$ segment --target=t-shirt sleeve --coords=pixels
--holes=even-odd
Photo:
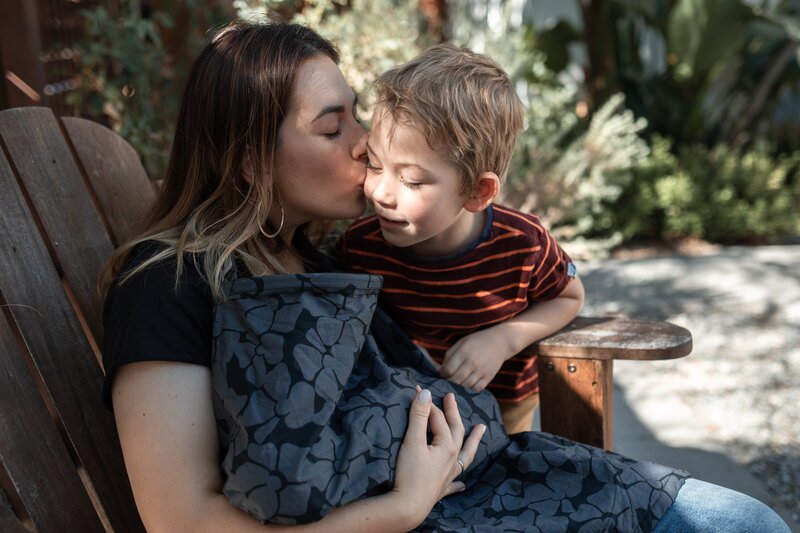
[[[163,261],[136,274],[122,284],[114,283],[107,296],[104,307],[104,335],[103,358],[106,375],[104,386],[104,402],[111,409],[111,386],[117,370],[124,364],[145,361],[164,361],[181,362],[211,366],[211,356],[213,309],[214,305],[210,290],[191,261],[184,263],[184,271],[177,289],[175,285],[175,261]],[[136,258],[129,263],[128,268],[138,263]]]
[[[534,266],[528,292],[528,299],[539,301],[554,299],[560,295],[569,283],[576,275],[576,268],[570,257],[558,244],[549,232],[538,223],[535,238],[539,244],[538,251],[534,252]]]

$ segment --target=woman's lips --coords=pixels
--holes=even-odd
[[[377,214],[377,217],[380,224],[381,228],[387,230],[391,230],[398,229],[407,225],[407,222],[402,221],[398,221],[389,219]]]

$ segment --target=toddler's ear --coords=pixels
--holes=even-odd
[[[498,193],[500,185],[499,177],[494,172],[483,172],[478,177],[476,185],[473,191],[465,201],[464,208],[471,212],[479,212],[487,208],[492,202]]]

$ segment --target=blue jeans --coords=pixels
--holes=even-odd
[[[790,533],[789,527],[772,509],[754,498],[726,488],[695,479],[689,478],[679,492],[675,501],[655,527],[652,533],[698,533],[702,532],[739,533]]]

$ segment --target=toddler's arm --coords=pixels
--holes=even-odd
[[[520,352],[531,344],[563,328],[575,317],[582,307],[584,299],[584,289],[580,279],[576,277],[565,288],[558,297],[549,300],[532,303],[530,307],[513,318],[486,329],[475,332],[462,338],[449,349],[445,355],[440,371],[440,375],[456,383],[478,390],[483,390],[495,376],[504,362]]]

